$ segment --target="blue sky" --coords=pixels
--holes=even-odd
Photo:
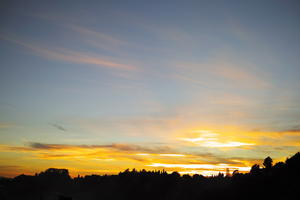
[[[182,153],[210,153],[219,157],[227,158],[236,156],[255,159],[270,154],[279,159],[290,155],[299,149],[300,109],[300,42],[300,4],[296,1],[173,1],[71,1],[3,1],[1,5],[0,32],[0,92],[0,136],[2,148],[1,159],[10,166],[26,168],[25,164],[16,164],[16,158],[7,159],[7,154],[22,155],[19,149],[11,151],[12,147],[37,148],[31,143],[69,145],[97,145],[119,144],[149,146],[163,145]],[[202,135],[203,141],[218,140],[218,143],[185,144],[181,138],[197,138]],[[34,162],[39,167],[45,160],[27,149],[28,158],[27,165]],[[150,160],[136,164],[141,167],[151,165]],[[117,162],[110,165],[121,171],[123,166]],[[57,163],[67,167],[64,158],[58,158]],[[7,167],[7,174],[12,174],[17,169]],[[168,164],[176,161],[168,159]],[[200,155],[199,162],[204,162]],[[124,158],[120,155],[116,160]]]

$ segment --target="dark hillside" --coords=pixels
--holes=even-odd
[[[155,199],[168,200],[176,200],[189,199],[193,200],[210,199],[295,199],[299,196],[300,164],[300,154],[299,152],[284,162],[279,162],[273,165],[271,157],[267,157],[264,161],[264,166],[254,165],[249,173],[243,174],[236,171],[230,176],[224,176],[221,172],[218,176],[206,177],[199,175],[186,175],[180,176],[176,171],[169,175],[164,171],[126,170],[116,175],[106,175],[102,176],[96,175],[91,175],[83,177],[71,178],[69,175],[68,170],[51,168],[34,176],[20,175],[12,179],[0,178],[0,200],[18,200],[22,199],[35,200],[53,200],[57,199],[64,200],[85,200],[118,199],[126,199],[130,200],[139,199],[151,200]]]

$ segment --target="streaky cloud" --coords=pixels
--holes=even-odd
[[[61,131],[67,132],[66,131],[68,130],[62,126],[58,124],[51,124],[51,125]]]
[[[87,149],[110,149],[119,151],[130,152],[138,152],[157,153],[169,153],[173,151],[170,147],[166,146],[152,147],[144,147],[139,145],[131,144],[122,144],[118,143],[103,145],[78,145],[58,144],[50,144],[34,142],[29,142],[29,147],[33,149],[45,149],[43,150],[66,149],[78,148]]]
[[[106,68],[124,70],[126,71],[137,70],[137,67],[132,65],[125,64],[121,62],[111,61],[113,60],[105,59],[101,58],[101,55],[92,54],[84,52],[77,51],[73,51],[68,49],[59,48],[51,49],[39,46],[35,44],[33,44],[17,39],[5,36],[1,34],[0,35],[0,39],[12,42],[13,43],[17,44],[33,51],[37,55],[51,59],[80,64],[85,64]]]

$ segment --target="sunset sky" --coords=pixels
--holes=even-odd
[[[254,163],[261,163],[265,157],[270,156],[276,161],[283,160],[300,150],[300,2],[296,0],[250,1],[174,1],[27,1],[6,0],[0,2],[0,176],[12,177],[22,173],[31,174],[42,171],[50,167],[68,168],[72,176],[88,174],[114,174],[129,168],[156,170],[164,169],[169,172],[215,174],[227,168],[247,172]]]

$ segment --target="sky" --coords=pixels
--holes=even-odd
[[[281,161],[299,151],[300,141],[300,1],[232,1],[175,1],[115,1],[25,1],[7,0],[0,3],[0,176],[12,177],[22,173],[33,174],[51,167],[68,168],[72,176],[90,174],[115,174],[128,168],[174,171],[182,173],[212,175],[226,170],[247,172],[254,163],[261,163],[265,157],[270,156],[276,161]]]

